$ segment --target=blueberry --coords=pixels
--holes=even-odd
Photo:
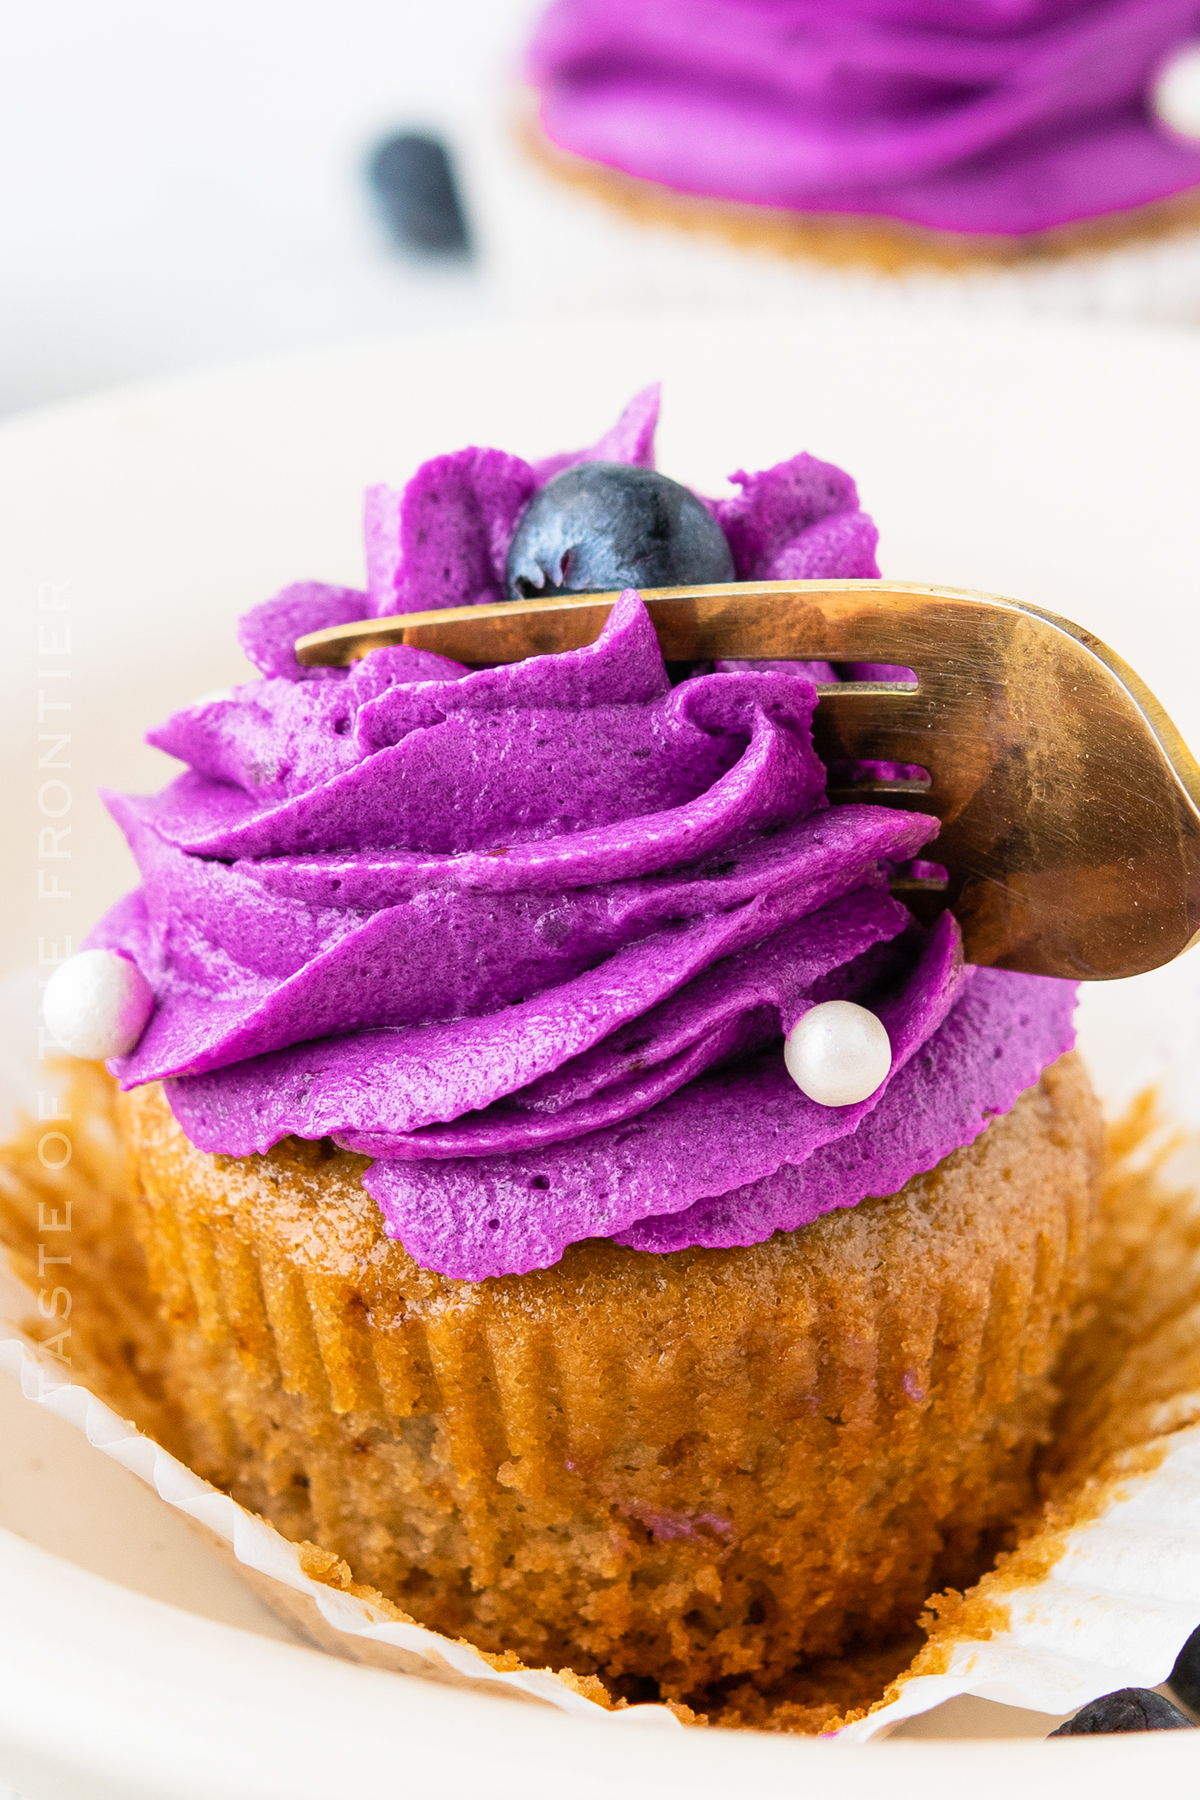
[[[383,141],[372,154],[367,173],[379,207],[395,239],[402,247],[446,254],[463,254],[470,250],[469,238],[447,150],[437,138],[417,134],[400,134]]]
[[[1122,1689],[1101,1697],[1082,1708],[1074,1717],[1049,1735],[1053,1737],[1076,1735],[1110,1734],[1191,1728],[1190,1722],[1170,1700],[1153,1690],[1131,1687]]]
[[[1194,1712],[1200,1711],[1200,1627],[1188,1639],[1181,1650],[1167,1681],[1178,1698]]]
[[[736,577],[731,554],[723,532],[703,505],[685,487],[649,469],[596,461],[562,471],[534,496],[519,521],[506,558],[506,589],[510,599],[561,593],[579,593],[729,582]]]

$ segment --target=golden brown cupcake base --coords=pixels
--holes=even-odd
[[[544,133],[531,106],[521,112],[516,131],[525,151],[542,169],[639,222],[716,236],[742,249],[764,250],[788,259],[806,258],[841,267],[868,267],[890,275],[918,268],[965,271],[973,267],[1013,268],[1053,262],[1078,253],[1098,253],[1125,245],[1172,236],[1200,224],[1200,188],[1144,205],[1021,236],[943,231],[878,216],[805,212],[694,195],[587,160],[554,144]]]
[[[1021,1522],[1018,1549],[1002,1554],[973,1591],[936,1595],[908,1640],[856,1648],[844,1657],[806,1662],[767,1694],[743,1680],[726,1683],[705,1703],[708,1723],[806,1734],[831,1730],[895,1700],[913,1677],[946,1674],[961,1651],[1007,1630],[1009,1598],[1044,1580],[1075,1540],[1069,1535],[1101,1518],[1113,1503],[1132,1494],[1200,1415],[1200,1340],[1193,1326],[1200,1303],[1200,1200],[1194,1179],[1200,1139],[1181,1151],[1179,1134],[1146,1094],[1112,1129],[1093,1244],[1092,1274],[1054,1378],[1063,1391],[1049,1442],[1036,1458],[1042,1505]],[[144,1261],[130,1229],[126,1171],[114,1121],[112,1088],[102,1070],[75,1062],[55,1082],[73,1121],[63,1126],[74,1150],[68,1167],[47,1173],[36,1153],[45,1126],[30,1122],[0,1152],[0,1241],[30,1288],[28,1334],[73,1360],[64,1371],[182,1456],[179,1423],[153,1379],[163,1335],[145,1284]],[[59,1326],[34,1313],[40,1218],[59,1212],[65,1200],[73,1206],[70,1337],[64,1346],[53,1339]],[[276,1610],[332,1653],[412,1672],[413,1658],[372,1638],[344,1637],[291,1589],[238,1563],[238,1570]],[[297,1547],[303,1571],[331,1589],[362,1597],[376,1619],[408,1617],[328,1551],[304,1542]],[[599,1679],[562,1670],[559,1679],[594,1701],[609,1703]],[[520,1668],[518,1658],[488,1655],[498,1668]],[[696,1715],[674,1706],[686,1724]]]
[[[740,1682],[766,1693],[802,1661],[909,1631],[931,1589],[973,1580],[1032,1495],[1030,1464],[1055,1402],[1051,1376],[1085,1258],[1099,1141],[1098,1113],[1080,1064],[1066,1057],[973,1144],[902,1190],[746,1250],[646,1255],[596,1240],[573,1247],[555,1270],[468,1285],[423,1271],[390,1239],[359,1179],[366,1160],[293,1138],[264,1158],[207,1157],[184,1139],[158,1086],[121,1098],[152,1288],[162,1301],[167,1335],[151,1347],[179,1455],[294,1539],[313,1539],[426,1625],[528,1663],[601,1674],[614,1692],[695,1700]]]

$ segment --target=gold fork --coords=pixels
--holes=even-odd
[[[926,921],[948,905],[960,922],[969,961],[1076,980],[1120,978],[1160,967],[1200,940],[1200,770],[1158,701],[1133,671],[1095,636],[1052,613],[992,594],[874,580],[751,583],[648,591],[643,594],[666,660],[787,659],[886,664],[913,670],[915,681],[821,683],[813,735],[826,763],[870,761],[920,766],[929,779],[831,783],[831,800],[894,804],[935,814],[943,823],[931,852],[946,869],[946,879],[904,877],[893,884]],[[597,639],[617,595],[580,594],[370,619],[306,635],[295,643],[300,663],[346,665],[382,644],[408,643],[469,664],[497,664],[580,647]]]

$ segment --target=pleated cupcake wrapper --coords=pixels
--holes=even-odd
[[[1146,1367],[1121,1371],[1131,1409],[1145,1412],[1134,1449],[1099,1457],[1094,1478],[1104,1502],[1068,1530],[1053,1520],[1024,1544],[1008,1570],[986,1576],[965,1602],[960,1626],[940,1631],[874,1711],[837,1734],[844,1742],[864,1742],[956,1696],[971,1695],[1059,1717],[1120,1686],[1160,1684],[1200,1616],[1200,1421],[1200,1391],[1171,1379],[1200,1358],[1200,1255],[1164,1241],[1147,1256],[1143,1284],[1156,1282],[1155,1254],[1169,1266],[1179,1301],[1142,1357]],[[410,1674],[556,1706],[569,1712],[678,1729],[678,1719],[663,1705],[611,1711],[551,1670],[496,1667],[483,1653],[408,1620],[371,1590],[343,1591],[344,1565],[288,1540],[117,1416],[103,1400],[63,1375],[62,1366],[16,1339],[0,1343],[0,1365],[19,1379],[26,1397],[74,1423],[96,1449],[136,1472],[169,1504],[202,1526],[262,1596],[320,1647],[342,1656]],[[334,1377],[347,1360],[336,1342],[317,1342],[310,1306],[284,1284],[271,1307],[274,1321],[294,1320],[293,1378]],[[436,1369],[444,1393],[472,1370]],[[8,1311],[13,1318],[28,1312],[29,1293],[17,1288]],[[1192,1203],[1190,1236],[1200,1241],[1200,1204]],[[189,1260],[194,1277],[204,1259],[194,1245]],[[366,1395],[347,1389],[340,1398],[361,1404]]]
[[[594,1245],[547,1275],[427,1296],[409,1268],[364,1278],[357,1174],[289,1150],[274,1180],[248,1164],[219,1174],[181,1139],[161,1095],[146,1091],[118,1108],[137,1156],[136,1228],[171,1326],[146,1354],[172,1404],[169,1418],[78,1361],[78,1374],[191,1467],[295,1540],[314,1542],[431,1627],[536,1667],[661,1673],[666,1693],[706,1712],[704,1690],[751,1665],[773,1693],[801,1658],[837,1653],[845,1616],[882,1640],[911,1627],[928,1593],[963,1567],[973,1541],[1028,1505],[1028,1451],[1048,1426],[1050,1368],[1078,1268],[1088,1204],[1079,1153],[1038,1136],[1039,1160],[1062,1173],[1043,1193],[1028,1143],[1079,1078],[1065,1072],[991,1133],[987,1168],[947,1181],[947,1198],[839,1213],[809,1234],[726,1258],[636,1259]],[[978,1211],[973,1180],[996,1184],[1012,1165],[1030,1184],[993,1218]],[[82,1256],[75,1273],[102,1302],[120,1287]],[[310,1248],[309,1180],[323,1183],[321,1249]],[[804,1710],[809,1730],[834,1717],[842,1691]],[[942,1253],[927,1263],[912,1253],[934,1218]],[[116,1207],[106,1241],[133,1228]],[[831,1493],[837,1495],[837,1528],[826,1526]],[[120,1343],[123,1323],[97,1335]]]
[[[1124,1497],[1115,1499],[1101,1518],[1069,1533],[1063,1551],[1043,1582],[1004,1594],[1009,1624],[986,1639],[955,1643],[945,1671],[904,1681],[898,1698],[836,1734],[844,1742],[862,1743],[957,1696],[969,1695],[1060,1717],[1122,1685],[1153,1686],[1165,1680],[1184,1641],[1200,1620],[1200,1425],[1192,1425],[1148,1447],[1163,1451],[1156,1469],[1131,1474]],[[324,1649],[357,1661],[476,1690],[487,1689],[587,1716],[677,1730],[679,1720],[664,1706],[646,1705],[609,1713],[548,1670],[496,1670],[470,1647],[417,1625],[390,1621],[379,1606],[321,1583],[305,1572],[302,1551],[122,1420],[104,1403],[19,1339],[0,1340],[0,1368],[20,1382],[24,1396],[81,1430],[94,1449],[139,1476],[169,1505],[205,1529],[264,1597]]]
[[[93,1448],[140,1477],[168,1505],[198,1525],[272,1607],[321,1648],[359,1662],[474,1690],[482,1689],[555,1706],[568,1713],[679,1728],[677,1717],[664,1705],[609,1712],[548,1670],[497,1670],[475,1649],[417,1625],[388,1617],[389,1609],[314,1579],[305,1569],[305,1551],[187,1468],[182,1462],[124,1421],[88,1389],[63,1377],[61,1367],[20,1338],[0,1339],[0,1370],[18,1379],[24,1396],[79,1429]]]

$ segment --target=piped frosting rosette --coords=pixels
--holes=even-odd
[[[886,869],[916,856],[937,829],[930,817],[867,805],[830,807],[811,735],[813,672],[798,664],[697,670],[673,687],[642,601],[628,590],[591,647],[473,673],[412,647],[379,648],[349,671],[301,672],[290,649],[298,630],[428,600],[432,555],[444,604],[495,598],[519,503],[568,460],[534,466],[473,449],[424,466],[404,493],[368,499],[373,593],[291,588],[243,621],[243,639],[266,678],[177,714],[150,737],[188,768],[155,798],[107,797],[136,857],[144,885],[110,912],[88,942],[132,957],[154,987],[157,1007],[136,1049],[110,1065],[126,1088],[161,1078],[185,1133],[199,1149],[242,1157],[287,1137],[326,1138],[374,1158],[363,1179],[393,1234],[423,1266],[469,1281],[551,1265],[570,1243],[597,1236],[648,1251],[751,1244],[871,1195],[885,1195],[974,1137],[1072,1043],[1073,984],[964,966],[953,919],[923,932],[887,890]],[[740,482],[740,496],[713,504],[742,576],[874,574],[874,530],[843,473],[803,456]],[[788,1076],[781,1040],[812,1005],[850,998],[884,1021],[892,1046],[891,1074],[867,1101],[818,1106]],[[603,442],[606,460],[650,461],[654,396],[642,396]]]
[[[688,193],[801,211],[884,216],[943,231],[1018,237],[1157,201],[1200,185],[1200,142],[1167,128],[1155,116],[1155,83],[1166,58],[1200,38],[1200,9],[1193,0],[659,0],[556,0],[540,22],[530,49],[531,76],[540,89],[543,126],[553,142],[586,159]]]

